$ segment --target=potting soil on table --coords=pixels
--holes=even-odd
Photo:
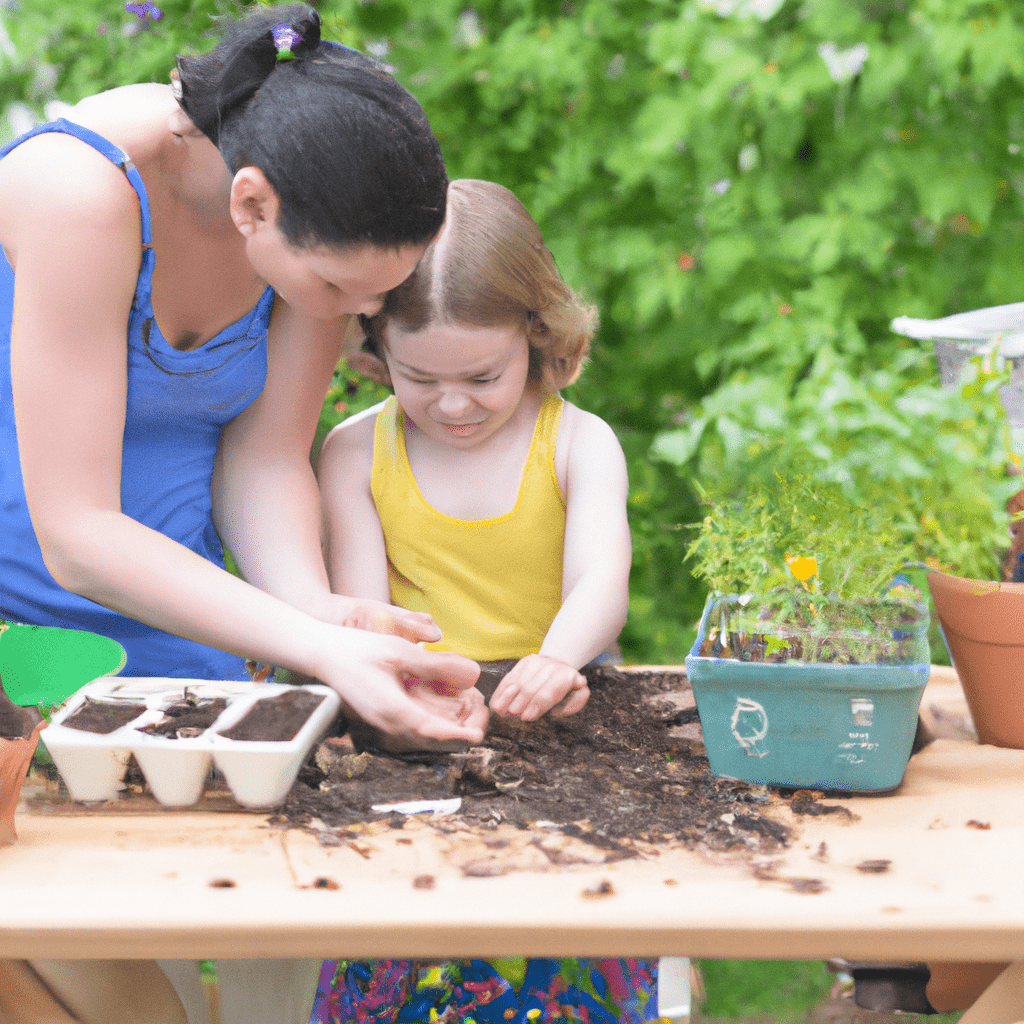
[[[788,844],[793,834],[777,813],[793,794],[710,775],[687,679],[679,669],[624,670],[602,666],[586,669],[592,696],[581,713],[562,719],[548,715],[533,724],[493,716],[483,746],[461,753],[394,756],[355,748],[347,736],[326,738],[308,761],[275,819],[281,825],[312,830],[327,846],[358,833],[345,830],[364,822],[389,821],[392,827],[403,827],[403,815],[372,809],[376,805],[461,797],[459,812],[445,819],[451,827],[492,828],[501,821],[523,829],[557,829],[590,848],[598,861],[636,856],[635,843],[681,843],[692,848],[768,852]],[[545,850],[553,863],[573,862],[561,847],[551,843]],[[500,673],[480,687],[492,690]],[[802,793],[805,805],[814,798]]]
[[[79,707],[61,723],[68,728],[104,735],[111,733],[139,717],[146,709],[146,704],[121,701],[100,701],[87,697]]]
[[[294,738],[315,710],[324,700],[323,695],[296,688],[256,701],[236,724],[218,733],[225,738],[242,741],[268,741],[286,742]]]

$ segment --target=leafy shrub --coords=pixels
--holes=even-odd
[[[584,0],[374,0],[326,0],[318,5],[333,36],[382,55],[428,110],[453,176],[492,178],[513,189],[536,216],[567,279],[602,308],[602,324],[595,359],[569,396],[614,425],[628,454],[635,553],[630,617],[622,641],[627,657],[678,662],[689,647],[706,588],[685,569],[686,525],[701,516],[691,477],[726,488],[743,481],[753,445],[813,457],[840,477],[845,469],[907,496],[897,522],[918,548],[969,574],[991,577],[1005,533],[999,510],[1006,483],[993,474],[992,414],[940,392],[929,352],[890,333],[896,315],[931,317],[1020,299],[1018,257],[1024,237],[1024,8],[1010,0]],[[76,98],[108,86],[141,80],[166,81],[173,52],[198,43],[211,15],[238,10],[223,0],[165,0],[162,19],[124,36],[134,16],[105,0],[58,6],[38,0],[8,0],[1,15],[20,56],[0,56],[0,104]],[[966,518],[958,525],[942,508],[965,498]]]

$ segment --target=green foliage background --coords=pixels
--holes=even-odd
[[[333,37],[381,55],[421,100],[434,126],[453,177],[489,177],[513,189],[537,217],[567,279],[603,309],[594,361],[570,397],[614,425],[630,459],[635,554],[632,607],[622,646],[632,660],[679,663],[689,647],[704,594],[683,563],[691,524],[703,517],[690,479],[736,494],[758,473],[811,469],[842,485],[855,502],[882,494],[920,549],[966,574],[994,576],[1004,535],[1006,433],[992,387],[961,397],[940,391],[930,346],[893,336],[888,322],[898,315],[932,317],[1021,299],[1018,259],[1024,233],[1024,9],[1010,0],[430,0],[328,0],[317,4]],[[41,116],[47,100],[72,101],[103,88],[135,81],[166,81],[176,51],[205,45],[210,18],[238,10],[225,0],[164,0],[161,20],[141,19],[110,0],[58,5],[37,0],[3,0],[0,12],[0,111],[25,101]],[[325,407],[325,424],[374,397],[342,369]],[[847,69],[833,74],[824,56],[832,46]]]

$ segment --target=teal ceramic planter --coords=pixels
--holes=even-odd
[[[736,598],[709,598],[695,645],[684,661],[697,705],[711,771],[718,776],[780,786],[855,792],[878,792],[894,789],[901,783],[911,753],[921,697],[930,672],[927,638],[927,609],[910,630],[891,630],[896,635],[883,637],[882,648],[916,657],[915,663],[819,663],[804,661],[751,661],[708,655],[706,640],[712,625],[722,621],[724,603]]]

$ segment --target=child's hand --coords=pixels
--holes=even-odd
[[[579,712],[588,701],[590,693],[585,677],[570,665],[545,655],[531,654],[520,660],[500,682],[489,702],[490,708],[494,713],[527,721],[534,721],[550,710],[554,716],[562,717]]]
[[[336,595],[338,613],[330,618],[336,624],[383,634],[399,636],[414,643],[422,641],[435,642],[441,638],[441,631],[428,613],[409,611],[383,602],[370,599],[352,599]]]

